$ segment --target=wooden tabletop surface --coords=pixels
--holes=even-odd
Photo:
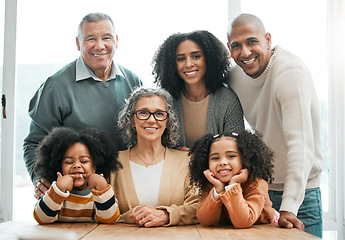
[[[285,229],[281,228],[276,224],[269,224],[255,225],[247,229],[235,229],[231,226],[204,227],[200,225],[177,226],[149,228],[139,227],[133,224],[128,224],[118,223],[110,225],[106,224],[90,223],[58,223],[43,225],[39,225],[34,222],[6,222],[0,224],[0,239],[12,240],[31,240],[35,239],[37,240],[48,239],[53,240],[57,239],[62,240],[73,240],[80,239],[84,240],[127,239],[192,239],[230,239],[234,240],[241,239],[277,239],[281,240],[290,239],[299,240],[320,239],[311,235],[296,229]]]

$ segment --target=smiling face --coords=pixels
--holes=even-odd
[[[161,121],[157,121],[152,114],[147,120],[139,120],[134,113],[133,117],[134,119],[134,126],[136,130],[137,134],[137,138],[138,142],[143,141],[149,142],[153,142],[157,141],[157,142],[161,143],[161,138],[167,126],[167,119]],[[165,111],[167,110],[166,105],[162,97],[156,96],[151,97],[143,97],[137,102],[135,107],[135,111],[144,110],[150,112]]]
[[[103,80],[107,80],[103,78],[104,74],[109,76],[111,71],[111,65],[117,46],[117,35],[115,35],[113,27],[109,20],[104,20],[97,22],[84,22],[82,25],[82,29],[81,36],[77,37],[77,47],[81,54],[83,60],[86,65],[92,69],[96,76]]]
[[[228,37],[228,46],[232,57],[238,66],[242,68],[246,74],[253,78],[257,78],[263,73],[267,66],[270,60],[271,54],[271,37],[270,33],[264,33],[261,28],[256,25],[252,23],[247,23],[232,28],[230,35]]]
[[[238,151],[236,139],[229,137],[221,137],[212,144],[210,149],[209,160],[209,169],[215,176],[218,179],[222,182],[228,184],[231,178],[235,175],[237,175],[242,168],[242,162]]]
[[[84,144],[80,143],[75,143],[69,147],[66,151],[63,159],[61,165],[62,171],[62,175],[85,174],[89,174],[94,173],[95,169],[93,166],[93,161],[90,154],[88,148]],[[82,191],[87,187],[87,183],[84,178],[77,178],[79,179],[74,179],[73,183],[73,187],[78,190]]]
[[[176,58],[177,70],[179,75],[185,82],[185,84],[193,85],[194,84],[205,84],[203,79],[206,72],[206,64],[204,55],[202,50],[196,42],[189,40],[185,40],[179,44],[176,50]]]

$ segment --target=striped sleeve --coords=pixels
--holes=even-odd
[[[94,200],[96,211],[96,220],[101,223],[115,223],[118,219],[120,215],[120,212],[118,207],[118,203],[114,195],[113,189],[112,189],[111,185],[108,185],[108,187],[102,191],[98,191],[92,188],[92,192]]]
[[[95,213],[93,196],[90,189],[88,188],[81,196],[81,194],[77,192],[77,193],[72,191],[69,196],[64,200],[63,206],[59,213],[59,217],[58,221],[67,222],[95,222],[94,217]]]
[[[43,224],[52,223],[58,220],[58,214],[61,209],[63,205],[64,200],[69,196],[69,192],[65,193],[60,191],[56,185],[56,182],[54,181],[49,189],[43,197],[37,203],[35,207],[33,215],[35,219],[39,224]]]

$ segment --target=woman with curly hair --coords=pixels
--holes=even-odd
[[[111,175],[111,182],[118,200],[121,214],[120,222],[135,224],[146,227],[197,224],[196,213],[199,201],[197,190],[189,185],[188,166],[189,157],[187,152],[173,149],[176,144],[178,129],[178,120],[172,108],[172,97],[167,91],[157,88],[140,88],[133,91],[119,115],[119,128],[129,147],[126,151],[119,151],[119,161],[123,164],[123,169]]]
[[[115,171],[123,166],[117,161],[118,151],[106,133],[92,129],[88,129],[78,132],[70,128],[61,127],[53,129],[51,133],[44,138],[37,149],[37,160],[34,169],[37,174],[43,177],[52,183],[49,189],[36,205],[34,211],[34,218],[40,224],[52,223],[57,221],[70,222],[87,222],[114,223],[119,218],[120,214],[117,201],[114,196],[113,189],[106,179],[109,179],[111,171]]]
[[[268,195],[268,182],[272,182],[273,166],[273,153],[261,139],[261,135],[257,132],[254,133],[244,130],[237,133],[228,133],[213,135],[209,134],[197,141],[191,152],[190,173],[192,184],[199,187],[201,196],[200,205],[197,211],[197,217],[200,223],[205,226],[209,226],[220,223],[229,223],[238,228],[248,228],[254,224],[278,222],[279,217],[279,213],[274,210]]]
[[[153,74],[155,78],[155,83],[169,92],[173,97],[175,102],[174,107],[181,124],[179,135],[178,146],[182,149],[188,150],[194,145],[195,141],[208,133],[213,134],[229,131],[238,131],[244,129],[243,111],[237,95],[229,88],[225,84],[229,77],[230,59],[229,54],[222,42],[217,39],[214,35],[207,31],[194,31],[189,33],[176,33],[167,38],[157,51],[153,59]]]

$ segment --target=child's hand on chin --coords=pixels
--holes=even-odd
[[[208,180],[210,183],[214,185],[217,193],[219,194],[224,191],[225,184],[215,177],[215,175],[208,169],[203,172],[205,176]]]
[[[63,175],[59,172],[57,172],[57,180],[56,184],[57,186],[62,192],[71,191],[73,187],[73,180],[72,176],[68,175],[61,176]]]
[[[108,187],[108,184],[106,180],[103,176],[103,174],[98,175],[100,174],[92,173],[94,174],[87,175],[89,176],[85,178],[88,180],[89,188],[91,189],[95,188],[96,190],[100,191]]]
[[[237,183],[242,183],[246,181],[247,181],[248,177],[249,174],[248,169],[241,169],[238,174],[233,176],[230,180],[229,185]]]

